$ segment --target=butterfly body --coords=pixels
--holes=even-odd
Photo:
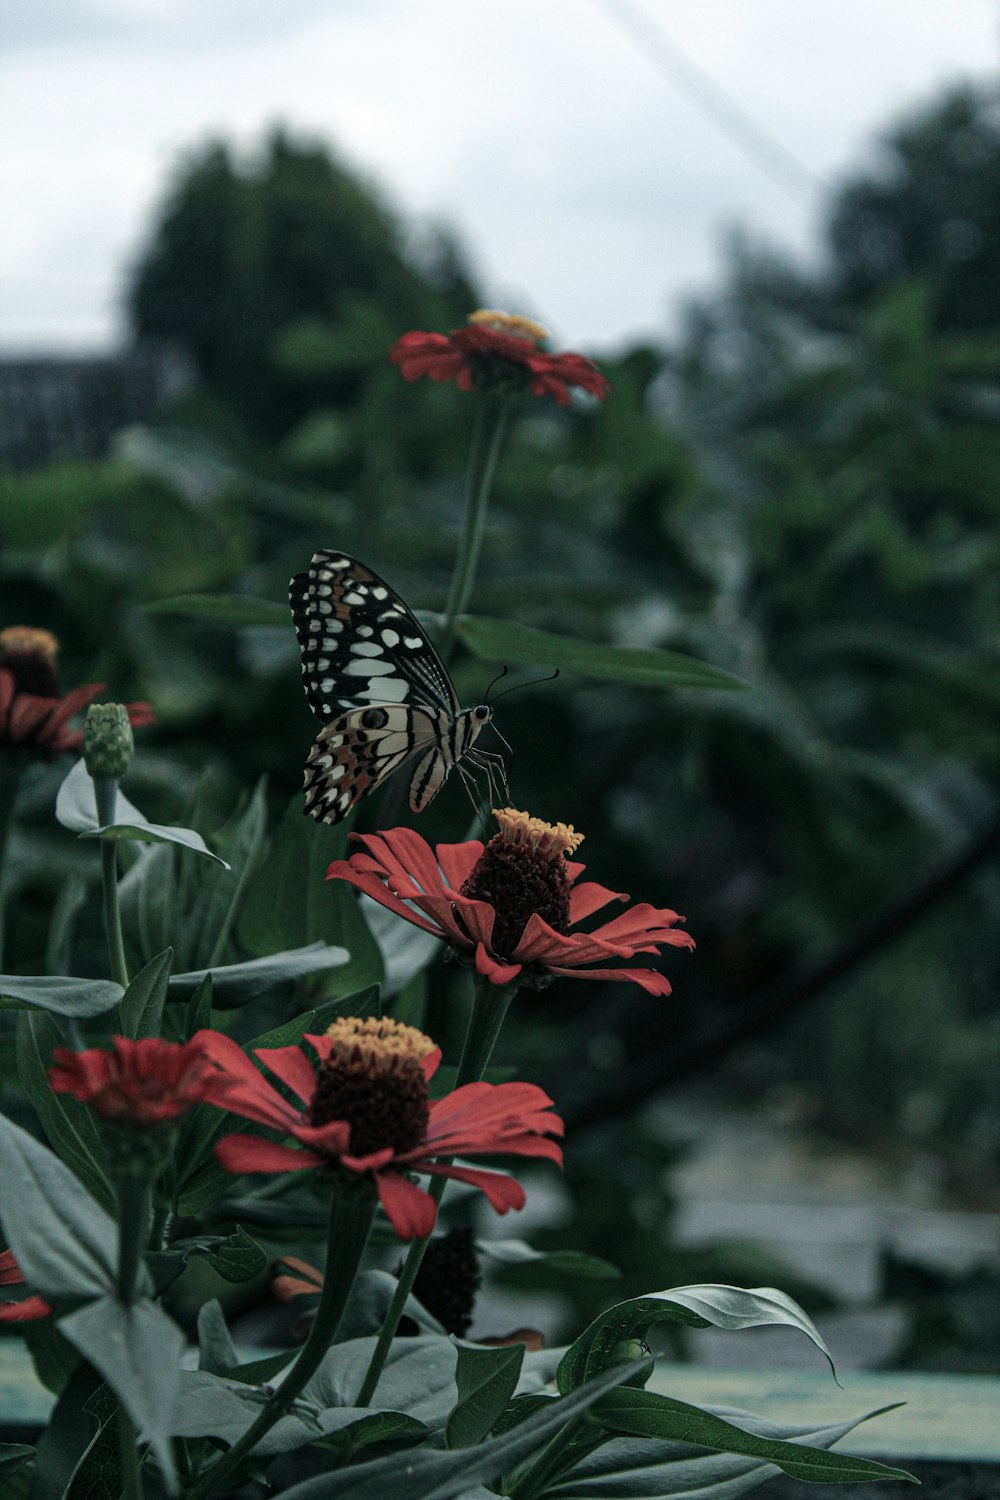
[[[397,594],[364,564],[334,550],[316,552],[309,570],[291,579],[290,600],[301,651],[305,691],[311,707],[323,725],[306,762],[304,784],[307,814],[330,824],[340,822],[357,802],[408,761],[415,760],[410,786],[410,807],[417,813],[429,804],[455,766],[467,777],[460,760],[473,752],[473,763],[489,771],[496,756],[472,750],[481,729],[493,719],[489,705],[461,708],[448,673],[421,626]]]

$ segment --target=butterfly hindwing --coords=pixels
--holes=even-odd
[[[471,747],[491,713],[487,706],[462,710],[445,667],[416,618],[394,591],[365,565],[339,552],[324,549],[313,556],[310,569],[292,578],[289,596],[301,651],[304,686],[309,704],[324,726],[310,752],[305,769],[306,813],[329,824],[340,822],[353,806],[414,755],[419,757],[410,783],[410,806],[420,812],[436,795],[452,768]]]

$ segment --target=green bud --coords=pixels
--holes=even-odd
[[[629,1364],[642,1360],[644,1365],[624,1382],[624,1386],[639,1389],[643,1388],[653,1371],[655,1363],[648,1346],[641,1340],[634,1338],[618,1342],[609,1352],[605,1368],[621,1364]]]
[[[120,704],[92,704],[88,711],[84,728],[83,753],[87,770],[91,777],[123,777],[128,769],[133,753],[133,738],[131,726],[126,708]]]

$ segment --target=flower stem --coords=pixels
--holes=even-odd
[[[136,1442],[137,1438],[136,1429],[124,1407],[119,1403],[117,1418],[118,1424],[121,1476],[121,1490],[122,1500],[142,1500],[143,1489]]]
[[[13,763],[0,751],[0,972],[3,968],[6,889],[4,879],[5,859],[21,772],[21,767]]]
[[[507,402],[484,396],[480,399],[470,452],[465,489],[465,509],[461,536],[444,617],[442,653],[446,663],[454,647],[456,619],[467,608],[475,580],[484,532],[488,499],[505,427]]]
[[[510,1003],[519,986],[517,982],[504,987],[494,986],[477,973],[474,977],[474,996],[468,1028],[457,1072],[455,1087],[482,1080]],[[426,1237],[411,1242],[361,1388],[354,1404],[362,1408],[370,1403],[431,1237]],[[435,1177],[427,1188],[436,1208],[440,1203],[447,1184],[447,1178]]]
[[[143,1254],[148,1244],[150,1211],[150,1189],[146,1178],[129,1175],[119,1177],[117,1183],[119,1218],[118,1294],[121,1302],[127,1307],[134,1299],[137,1280]]]
[[[296,1360],[252,1424],[220,1460],[208,1470],[190,1493],[189,1500],[202,1500],[221,1484],[288,1409],[318,1368],[334,1339],[368,1239],[377,1199],[367,1180],[334,1189],[330,1206],[327,1253],[323,1289],[307,1339]]]
[[[125,956],[118,898],[117,865],[117,847],[114,840],[101,839],[101,859],[104,921],[111,973],[114,980],[124,988],[128,987],[129,979]],[[98,821],[101,827],[114,823],[115,817],[118,777],[98,775],[93,778]]]
[[[133,1176],[120,1176],[117,1181],[119,1217],[118,1297],[127,1309],[134,1300],[138,1275],[147,1241],[149,1225],[150,1190],[145,1179]],[[133,1423],[123,1404],[119,1403],[118,1420],[122,1494],[123,1500],[141,1500],[143,1489],[136,1442],[137,1434]]]

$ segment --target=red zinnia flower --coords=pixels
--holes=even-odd
[[[225,1136],[215,1147],[221,1164],[231,1172],[275,1172],[329,1166],[373,1177],[382,1205],[401,1238],[426,1237],[434,1226],[436,1210],[432,1197],[410,1180],[410,1172],[451,1177],[479,1188],[498,1212],[522,1207],[526,1197],[519,1183],[503,1173],[450,1164],[452,1156],[488,1154],[542,1156],[561,1163],[562,1151],[550,1137],[563,1134],[562,1120],[547,1109],[552,1100],[537,1086],[517,1083],[463,1085],[441,1100],[429,1100],[428,1083],[440,1061],[440,1051],[425,1034],[393,1020],[350,1017],[336,1021],[323,1036],[306,1036],[320,1062],[317,1070],[297,1046],[257,1050],[255,1056],[302,1102],[297,1107],[277,1092],[233,1041],[213,1032],[209,1050],[228,1082],[222,1107],[294,1138],[297,1148],[243,1135]]]
[[[49,631],[16,625],[0,632],[0,746],[21,747],[46,758],[78,749],[82,743],[83,730],[69,730],[68,721],[87,706],[105,687],[101,683],[78,687],[61,697],[55,666],[59,642]],[[154,721],[149,703],[134,703],[126,706],[132,727],[140,727]]]
[[[52,1307],[39,1295],[30,1295],[18,1301],[4,1300],[0,1302],[0,1322],[34,1321],[49,1316]],[[26,1279],[20,1269],[13,1252],[8,1249],[0,1254],[0,1286],[23,1285]]]
[[[694,940],[674,925],[685,920],[673,911],[640,903],[591,932],[576,930],[576,925],[613,900],[625,902],[630,898],[593,882],[575,883],[585,867],[567,859],[584,837],[563,824],[550,825],[511,808],[493,811],[501,830],[485,848],[479,841],[437,846],[436,855],[420,835],[405,827],[373,835],[355,835],[368,851],[330,864],[326,878],[343,878],[393,912],[473,958],[477,971],[497,986],[517,981],[540,984],[550,975],[632,980],[653,994],[668,995],[672,987],[662,974],[647,968],[605,967],[608,960],[631,959],[636,953],[657,953],[661,945],[693,948]]]
[[[48,1075],[50,1085],[55,1092],[70,1094],[74,1099],[91,1107],[101,1118],[128,1126],[153,1127],[174,1121],[201,1102],[212,1102],[224,1107],[226,1084],[208,1053],[207,1040],[215,1034],[202,1030],[184,1045],[155,1038],[133,1040],[118,1036],[111,1038],[113,1050],[98,1048],[75,1052],[67,1048],[56,1048]]]
[[[576,353],[548,354],[539,348],[540,341],[548,336],[545,328],[531,320],[490,310],[480,310],[470,315],[467,326],[446,334],[417,331],[406,332],[390,349],[389,358],[410,383],[424,376],[442,384],[453,380],[460,390],[480,389],[499,396],[513,396],[526,387],[535,396],[551,395],[563,407],[569,403],[571,387],[578,387],[603,400],[610,388],[607,380],[590,360]]]

